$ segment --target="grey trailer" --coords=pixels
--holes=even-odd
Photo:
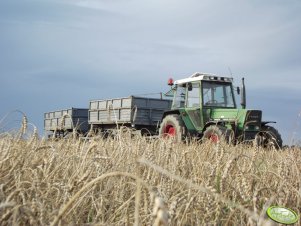
[[[149,98],[134,96],[128,96],[130,97],[121,98],[98,100],[94,100],[90,101],[89,110],[89,123],[92,128],[104,131],[111,129],[114,129],[118,126],[123,126],[130,127],[134,128],[138,130],[143,130],[152,134],[156,134],[159,125],[163,115],[163,113],[171,108],[172,101],[165,99]]]
[[[60,110],[44,113],[44,128],[45,132],[51,133],[55,133],[56,136],[64,136],[71,132],[72,132],[75,128],[78,133],[83,134],[87,133],[89,129],[88,118],[88,109],[82,108],[70,108],[68,109]]]

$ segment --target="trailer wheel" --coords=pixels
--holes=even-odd
[[[203,135],[202,139],[203,141],[207,141],[209,140],[213,143],[218,143],[222,140],[226,141],[228,143],[232,143],[234,138],[233,139],[233,134],[232,130],[230,130],[222,126],[216,125],[212,125],[208,127],[207,127]]]
[[[173,115],[167,115],[163,120],[160,125],[159,133],[159,137],[166,138],[172,138],[179,142],[185,138],[186,130],[185,126],[180,116],[175,114],[171,114]]]
[[[270,126],[263,126],[257,136],[257,140],[259,135],[260,139],[259,140],[260,142],[258,143],[257,141],[257,145],[261,146],[265,148],[272,149],[277,149],[277,150],[282,148],[282,140],[281,136],[277,130],[274,127]]]

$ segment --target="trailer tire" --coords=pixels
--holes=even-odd
[[[170,114],[172,115],[167,115],[162,121],[160,125],[159,132],[159,137],[162,138],[171,138],[178,142],[182,141],[186,136],[186,128],[183,121],[179,115],[175,114]]]

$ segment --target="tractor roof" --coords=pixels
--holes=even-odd
[[[195,81],[200,81],[202,80],[209,81],[228,82],[232,82],[233,80],[233,78],[229,77],[221,77],[214,74],[204,73],[197,72],[195,73],[189,77],[184,79],[177,80],[176,79],[175,84],[182,84]]]

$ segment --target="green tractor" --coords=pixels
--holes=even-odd
[[[234,87],[232,83],[234,79],[227,77],[220,77],[215,75],[202,73],[195,73],[188,78],[178,80],[174,82],[170,78],[169,85],[173,88],[165,95],[174,97],[171,110],[164,112],[159,130],[160,137],[172,137],[178,141],[184,140],[188,137],[196,137],[205,140],[210,140],[215,143],[224,140],[229,143],[236,144],[244,142],[249,143],[254,143],[259,146],[278,149],[282,148],[282,140],[280,135],[276,129],[268,124],[276,122],[268,121],[262,121],[262,111],[246,109],[246,94],[244,80],[242,78],[242,88]],[[235,91],[241,95],[241,108],[237,107],[234,94]]]

